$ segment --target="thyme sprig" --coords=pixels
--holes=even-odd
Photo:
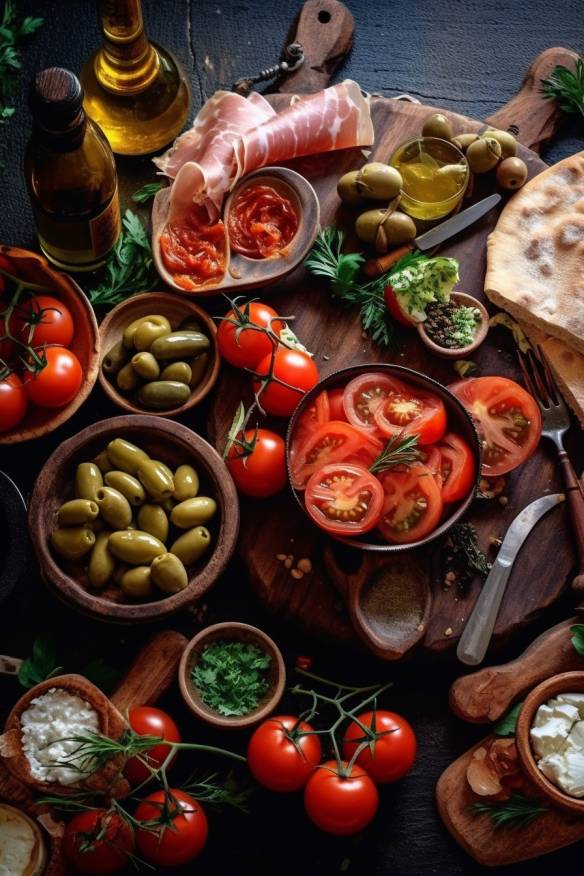
[[[471,805],[468,809],[475,815],[488,815],[495,829],[503,828],[514,829],[526,827],[541,815],[550,810],[545,807],[521,794],[514,792],[507,801],[477,802]]]
[[[551,73],[548,79],[542,80],[541,90],[545,98],[556,100],[561,111],[570,114],[579,114],[584,116],[584,62],[580,57],[576,62],[575,69],[571,70],[563,65],[557,65]]]
[[[382,451],[370,467],[370,472],[375,473],[383,472],[400,465],[408,466],[420,460],[421,456],[418,447],[418,435],[413,435],[407,436],[402,432],[396,434],[389,439]]]

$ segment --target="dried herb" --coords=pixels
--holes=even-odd
[[[579,654],[584,657],[584,624],[578,624],[571,627],[570,630],[574,634],[571,639],[572,644],[577,652]]]
[[[375,473],[383,472],[398,465],[410,465],[420,459],[420,453],[418,449],[418,435],[404,436],[402,431],[389,439],[382,451],[370,467],[370,472]]]
[[[6,0],[0,28],[0,124],[7,122],[14,115],[15,109],[7,103],[15,91],[18,76],[23,66],[19,45],[24,40],[34,34],[43,24],[44,20],[41,18],[25,17],[19,24],[16,20],[16,13],[15,4],[10,0]]]
[[[568,114],[579,114],[584,116],[584,62],[580,57],[576,62],[575,69],[571,70],[563,65],[557,65],[552,72],[548,79],[542,80],[542,92],[546,99],[555,99],[558,103],[560,110]]]
[[[450,529],[444,554],[445,577],[450,581],[449,575],[461,585],[467,584],[477,573],[484,577],[488,574],[491,565],[478,545],[476,528],[470,523],[457,523]]]
[[[460,359],[462,360],[457,360],[453,363],[453,367],[456,372],[461,378],[468,377],[472,375],[478,370],[478,366],[474,361],[470,360],[464,360]]]
[[[519,702],[504,716],[493,726],[493,732],[496,736],[503,737],[511,737],[515,735],[517,722],[522,703],[523,702]]]
[[[58,662],[56,645],[49,636],[43,636],[34,641],[31,655],[22,662],[18,675],[18,679],[21,685],[26,688],[31,688],[42,681],[60,674],[63,668]]]
[[[165,184],[161,182],[155,182],[146,184],[136,191],[132,196],[132,200],[134,203],[143,205],[149,202],[161,189],[165,187]]]
[[[157,280],[153,265],[151,246],[144,226],[138,216],[127,209],[122,220],[122,232],[105,266],[106,277],[96,288],[89,291],[89,299],[94,307],[112,307],[135,293],[147,291],[153,288]]]
[[[468,809],[475,815],[487,814],[496,829],[503,828],[514,829],[526,827],[541,815],[549,810],[519,793],[513,793],[507,801],[479,802],[472,804]]]
[[[269,687],[267,672],[271,662],[270,656],[256,645],[237,641],[218,641],[211,644],[203,650],[192,672],[192,680],[205,704],[224,716],[239,716],[248,714],[256,708]]]

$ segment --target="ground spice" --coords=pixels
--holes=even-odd
[[[457,305],[451,301],[446,303],[434,303],[427,306],[426,311],[427,317],[424,323],[424,328],[429,338],[436,344],[442,347],[452,349],[464,348],[472,343],[477,329],[480,324],[481,318],[479,308]]]

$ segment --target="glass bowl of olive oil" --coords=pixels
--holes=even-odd
[[[390,164],[400,172],[403,180],[400,209],[416,219],[429,221],[442,218],[455,210],[461,201],[467,186],[470,172],[465,156],[455,145],[448,141],[432,137],[416,138],[403,144],[391,155]]]

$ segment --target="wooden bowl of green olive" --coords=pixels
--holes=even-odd
[[[102,356],[99,373],[99,381],[106,395],[118,406],[129,413],[147,413],[157,416],[172,417],[180,415],[197,404],[210,392],[218,377],[220,366],[220,358],[216,343],[216,328],[211,318],[201,307],[178,295],[164,292],[149,292],[130,297],[114,308],[104,319],[99,328]]]
[[[65,602],[99,619],[117,622],[151,621],[161,619],[195,602],[212,586],[223,571],[235,547],[240,522],[236,488],[222,459],[206,441],[182,424],[145,415],[121,416],[98,422],[61,444],[48,460],[37,479],[29,506],[29,530],[43,577]]]

